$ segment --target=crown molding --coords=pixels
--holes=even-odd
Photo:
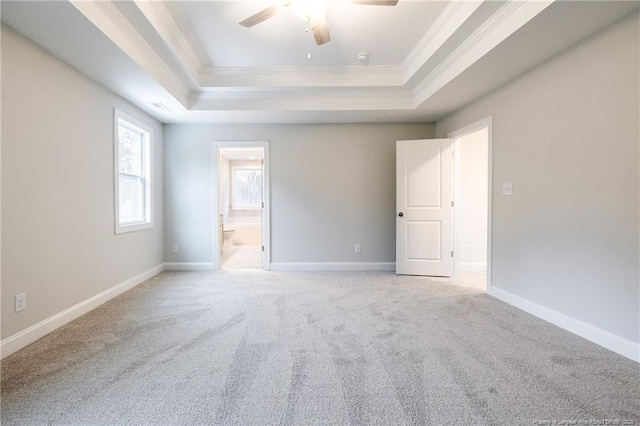
[[[179,60],[194,82],[199,83],[199,78],[202,72],[202,65],[198,56],[186,37],[182,32],[163,2],[158,1],[138,0],[134,0],[135,4],[160,36],[172,52]]]
[[[424,79],[413,89],[415,104],[416,108],[461,73],[549,6],[556,0],[513,0],[506,3],[461,44]]]
[[[282,97],[303,99],[308,98],[334,98],[338,97],[358,99],[363,97],[400,98],[411,99],[413,96],[411,91],[399,89],[377,90],[352,90],[348,91],[340,90],[317,90],[309,89],[302,91],[291,88],[273,88],[269,89],[251,88],[218,88],[205,91],[194,93],[191,99],[242,99],[265,98]]]
[[[281,110],[321,111],[342,110],[408,110],[413,109],[413,97],[410,91],[402,90],[387,90],[377,91],[373,90],[348,92],[336,90],[332,91],[307,91],[303,92],[287,90],[274,90],[266,91],[245,89],[243,90],[219,90],[194,94],[191,110]]]
[[[403,85],[407,83],[426,63],[433,55],[467,20],[482,4],[484,0],[457,0],[448,4],[445,9],[402,63],[401,67],[403,71]]]
[[[203,87],[402,87],[402,72],[400,66],[366,66],[322,67],[305,67],[294,66],[290,67],[204,67],[200,80]]]
[[[353,65],[349,66],[328,66],[324,67],[290,66],[258,67],[202,67],[202,75],[223,75],[274,74],[333,74],[345,73],[346,74],[388,74],[400,72],[401,68],[398,66],[388,66],[380,65],[368,66]]]
[[[71,4],[91,22],[107,37],[155,79],[185,107],[189,106],[190,89],[159,56],[152,47],[142,36],[131,23],[110,0],[69,0]]]

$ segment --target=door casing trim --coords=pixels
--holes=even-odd
[[[213,222],[212,237],[213,257],[212,262],[215,270],[220,270],[220,250],[219,243],[220,239],[219,206],[219,153],[220,149],[238,148],[240,149],[257,148],[263,149],[264,171],[263,177],[264,199],[263,198],[264,206],[262,210],[262,244],[264,248],[262,259],[262,267],[266,270],[270,270],[271,256],[270,188],[270,170],[269,141],[214,141],[212,152],[212,181],[213,195],[212,200],[214,216],[212,220]]]

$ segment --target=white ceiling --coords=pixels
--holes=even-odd
[[[449,3],[442,1],[424,2],[400,1],[396,7],[366,6],[344,2],[333,2],[329,4],[326,14],[332,39],[329,43],[317,47],[311,34],[304,31],[309,25],[297,17],[289,7],[283,10],[276,16],[250,29],[237,25],[240,21],[268,6],[272,1],[260,1],[228,2],[164,2],[165,6],[174,18],[180,30],[198,53],[199,60],[207,66],[222,67],[271,67],[294,66],[298,67],[359,65],[355,55],[361,52],[370,53],[372,65],[400,65],[412,49]]]
[[[286,9],[274,18],[248,29],[237,23],[271,4],[270,0],[218,1],[85,0],[29,2],[2,0],[2,21],[92,78],[126,98],[163,122],[260,123],[340,122],[431,122],[470,102],[640,7],[636,1],[555,1],[525,0],[493,1],[433,1],[400,0],[396,7],[366,6],[335,0],[329,4],[327,15],[332,41],[317,47],[303,22]],[[371,56],[368,65],[359,64],[354,55],[365,51]],[[162,103],[169,109],[155,108],[153,103]]]

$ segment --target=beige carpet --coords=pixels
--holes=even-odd
[[[221,252],[220,265],[221,269],[262,269],[262,253],[261,246],[257,245],[230,245],[221,247]]]
[[[522,425],[545,424],[636,424],[640,418],[640,385],[638,364],[498,301],[473,288],[444,279],[399,276],[389,273],[276,273],[259,270],[232,270],[213,272],[165,272],[6,359],[2,364],[2,425],[147,425],[231,424],[236,425]]]

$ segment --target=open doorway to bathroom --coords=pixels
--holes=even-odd
[[[259,146],[237,148],[218,148],[218,237],[220,253],[219,260],[220,269],[263,269],[264,225],[265,187],[264,164],[265,152],[264,148]]]
[[[489,292],[491,278],[491,205],[492,171],[491,160],[492,118],[488,117],[447,135],[454,140],[455,151],[454,202],[454,276],[465,285]]]

